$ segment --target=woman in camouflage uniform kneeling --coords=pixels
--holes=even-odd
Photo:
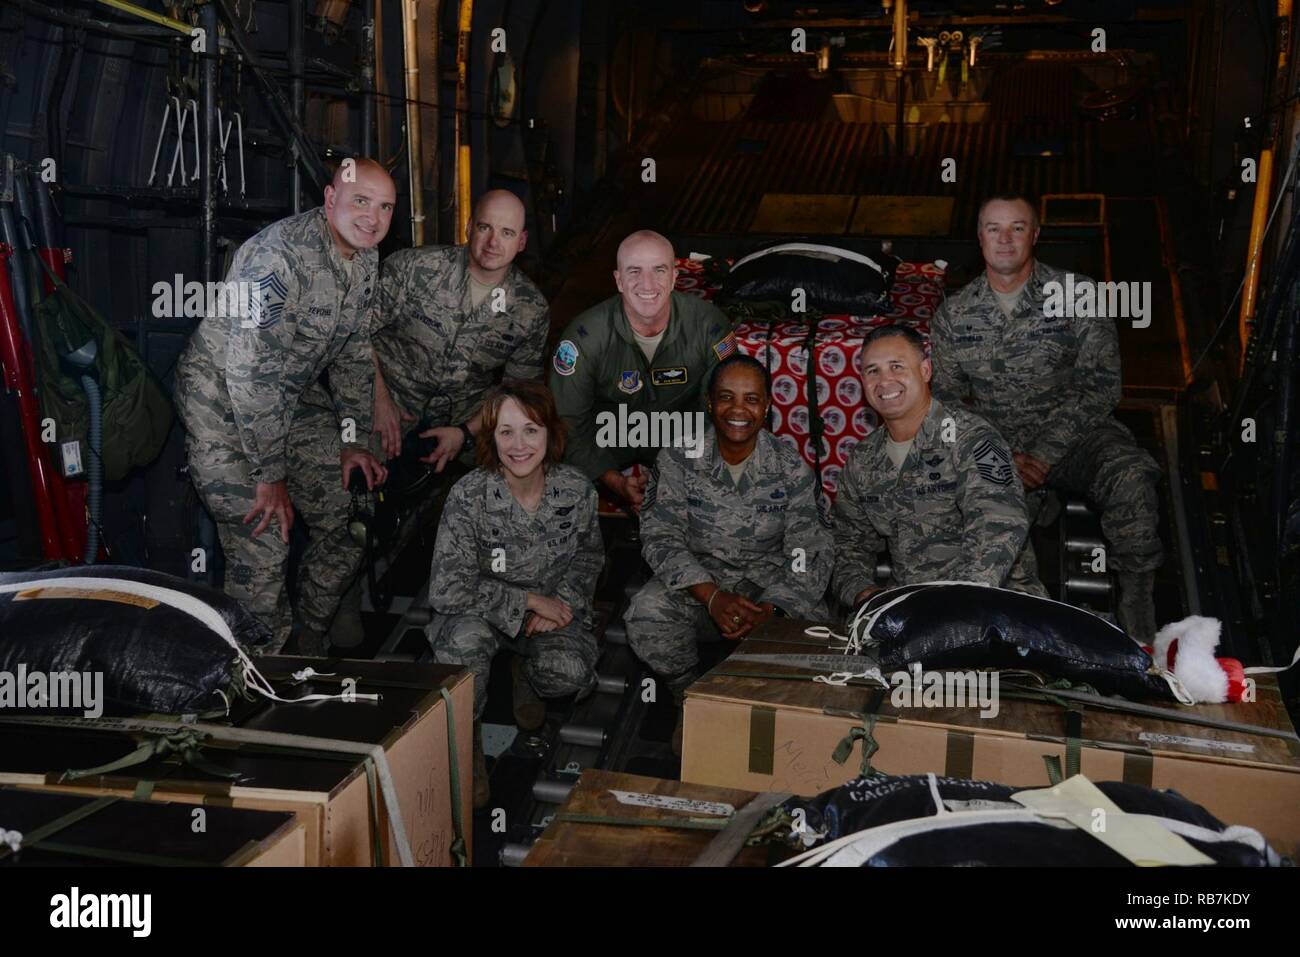
[[[549,390],[539,382],[507,381],[485,400],[483,424],[477,439],[478,468],[453,486],[440,521],[432,563],[430,603],[435,613],[426,631],[436,662],[465,665],[473,672],[475,689],[475,807],[485,806],[490,796],[480,734],[491,661],[503,647],[514,651],[514,713],[521,730],[536,730],[546,719],[542,698],[588,693],[595,687],[597,650],[592,618],[593,593],[605,558],[597,517],[597,495],[591,482],[579,469],[559,463],[564,450],[564,428]]]

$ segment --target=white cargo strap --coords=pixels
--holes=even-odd
[[[176,609],[193,617],[225,640],[236,654],[242,666],[245,686],[271,700],[284,703],[324,700],[380,700],[381,695],[368,693],[310,694],[291,699],[279,697],[269,682],[259,671],[253,661],[235,639],[229,626],[218,612],[200,599],[177,590],[128,579],[72,576],[58,577],[0,585],[0,594],[28,591],[41,588],[70,588],[116,592],[147,598]]]

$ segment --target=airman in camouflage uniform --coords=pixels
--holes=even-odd
[[[604,411],[617,415],[620,405],[630,414],[675,413],[690,415],[704,410],[704,384],[714,367],[737,350],[728,320],[717,307],[696,297],[672,291],[677,271],[672,244],[658,233],[643,231],[632,234],[621,243],[615,277],[621,293],[587,310],[568,323],[552,360],[549,381],[560,414],[569,426],[570,437],[565,460],[583,470],[592,480],[599,480],[635,510],[641,508],[647,477],[624,477],[620,471],[634,464],[652,466],[659,448],[655,445],[625,446],[602,443],[597,419]]]
[[[1009,449],[993,427],[961,406],[947,406],[932,397],[929,410],[901,467],[895,467],[886,452],[887,428],[879,428],[854,448],[840,477],[834,509],[835,569],[832,590],[851,609],[860,593],[875,584],[878,555],[888,546],[894,583],[902,585],[931,581],[973,581],[1045,596],[1035,574],[1021,483],[1013,468]]]
[[[1028,489],[1053,488],[1083,496],[1100,509],[1102,530],[1110,546],[1108,562],[1118,573],[1120,590],[1119,621],[1134,638],[1151,640],[1155,627],[1151,593],[1155,570],[1163,561],[1163,549],[1157,532],[1159,466],[1112,415],[1122,395],[1119,343],[1114,319],[1046,316],[1044,285],[1053,281],[1066,285],[1066,273],[1032,259],[1032,248],[1039,231],[1034,207],[1019,197],[996,197],[986,203],[980,214],[980,242],[987,270],[943,305],[931,325],[935,394],[951,404],[966,398],[1006,438]],[[1043,496],[1034,494],[1030,507],[1036,512]],[[999,302],[1013,297],[1019,282],[1019,298],[1012,305]],[[1092,280],[1076,275],[1075,287]]]
[[[373,370],[366,320],[377,282],[377,244],[387,232],[394,199],[393,181],[374,161],[358,160],[349,179],[345,165],[326,191],[326,206],[276,222],[246,242],[236,254],[226,281],[251,283],[255,293],[248,316],[209,315],[194,332],[176,368],[175,402],[186,431],[190,476],[215,522],[226,559],[226,589],[273,629],[272,653],[281,649],[292,627],[285,582],[289,532],[295,505],[313,529],[303,563],[300,610],[305,620],[329,620],[346,576],[333,556],[340,544],[331,519],[347,502],[342,486],[343,465],[357,464],[375,481],[383,481],[383,468],[364,448],[371,417]],[[340,432],[340,419],[351,419],[357,434]],[[263,535],[273,517],[281,528]],[[328,370],[329,390],[317,381]],[[250,522],[260,514],[264,517],[256,529]]]
[[[817,619],[825,616],[824,594],[831,575],[833,556],[831,534],[814,498],[815,477],[797,452],[767,431],[759,432],[754,452],[738,485],[733,482],[720,455],[715,431],[709,428],[701,457],[691,458],[679,447],[659,452],[657,476],[650,479],[641,513],[642,554],[655,576],[634,595],[625,617],[629,646],[652,670],[670,680],[698,664],[697,636],[706,630],[719,631],[704,606],[686,591],[690,586],[708,582],[757,602],[770,602],[790,617]]]
[[[485,394],[499,377],[540,381],[550,318],[546,298],[512,261],[526,244],[522,204],[511,193],[496,191],[486,194],[477,205],[469,245],[454,247],[425,247],[396,251],[383,264],[379,303],[372,324],[374,350],[388,394],[402,416],[458,431],[460,423],[471,423],[471,431],[477,434],[477,419]],[[476,302],[475,284],[502,273],[482,299]],[[472,446],[459,449],[465,463],[472,463]]]
[[[605,557],[597,516],[597,498],[591,482],[576,468],[554,463],[546,468],[544,494],[536,514],[529,514],[515,499],[501,470],[477,468],[453,485],[443,510],[433,554],[430,602],[435,614],[426,631],[436,662],[466,665],[474,674],[476,722],[481,718],[486,702],[488,677],[493,656],[505,646],[525,657],[524,675],[542,698],[589,692],[595,687],[598,650],[593,630],[593,594]],[[573,620],[562,628],[524,636],[529,591],[559,598],[572,608]]]
[[[399,250],[384,260],[377,304],[370,324],[377,369],[374,434],[370,449],[385,459],[399,452],[403,435],[415,427],[438,444],[425,462],[444,475],[442,481],[428,483],[420,501],[405,503],[406,515],[416,515],[399,532],[394,551],[399,551],[421,524],[436,520],[437,497],[446,493],[449,483],[473,467],[474,443],[467,440],[465,430],[477,435],[483,397],[500,377],[540,381],[549,322],[548,304],[540,291],[513,262],[526,245],[523,204],[513,194],[499,189],[482,195],[474,210],[469,243],[462,246],[430,246]],[[360,581],[348,590],[330,639],[344,648],[360,643]],[[337,560],[355,574],[364,559],[363,549],[349,537],[341,536]]]

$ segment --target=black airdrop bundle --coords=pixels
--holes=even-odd
[[[270,641],[270,631],[238,602],[219,591],[166,574],[133,567],[100,565],[33,572],[0,574],[0,671],[11,675],[102,674],[102,710],[105,715],[168,714],[206,714],[225,711],[242,684],[241,647],[245,650]],[[28,704],[24,711],[51,714],[80,712],[85,709]]]
[[[1151,655],[1117,626],[1085,610],[1052,600],[1005,589],[962,583],[937,583],[902,587],[875,594],[857,614],[861,628],[869,631],[860,640],[872,643],[882,672],[901,671],[916,663],[927,670],[988,669],[1025,671],[1088,686],[1104,694],[1118,694],[1133,698],[1176,699],[1167,681],[1154,671]]]
[[[791,798],[780,807],[779,816],[798,825],[782,831],[785,841],[802,852],[826,848],[821,864],[836,866],[1128,866],[1130,861],[1081,827],[1064,825],[1039,817],[1011,798],[1021,789],[990,782],[925,775],[895,776],[881,775],[860,778],[811,798]],[[1228,826],[1180,794],[1122,782],[1101,782],[1095,786],[1124,813],[1149,816],[1220,866],[1246,867],[1277,866],[1287,863],[1251,828]],[[839,850],[826,846],[841,840]]]

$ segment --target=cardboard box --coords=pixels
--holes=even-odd
[[[812,675],[784,665],[745,663],[745,655],[818,653],[803,632],[807,622],[776,620],[761,627],[730,656],[688,690],[685,702],[682,781],[750,790],[780,790],[810,796],[844,783],[861,773],[861,742],[855,740],[846,763],[835,763],[831,754],[852,729],[864,727],[863,715],[875,715],[873,768],[891,774],[933,773],[1035,788],[1049,784],[1043,755],[1056,755],[1064,767],[1068,721],[1079,720],[1075,734],[1082,739],[1081,772],[1093,781],[1122,780],[1175,791],[1200,804],[1225,823],[1247,825],[1260,831],[1281,854],[1300,855],[1300,745],[1294,740],[1143,717],[1079,705],[1077,720],[1056,704],[1002,697],[997,717],[981,718],[978,709],[896,708],[887,690],[865,686],[833,687],[809,680]],[[1275,680],[1258,678],[1256,702],[1188,707],[1173,703],[1147,702],[1187,713],[1294,733]]]
[[[152,799],[295,813],[304,829],[306,866],[369,866],[375,861],[376,819],[381,863],[393,865],[400,863],[383,794],[377,789],[377,806],[372,806],[364,759],[358,755],[309,753],[211,740],[199,752],[203,760],[241,774],[235,783],[187,765],[177,755],[75,781],[61,780],[65,770],[95,768],[131,753],[141,740],[127,729],[112,730],[123,722],[104,718],[91,727],[49,727],[0,723],[0,783],[76,793],[133,796],[141,782],[153,782]],[[358,661],[324,662],[307,658],[265,657],[256,662],[281,697],[340,692],[346,678],[356,679],[356,694],[382,693],[383,701],[324,701],[282,705],[262,698],[237,702],[227,723],[239,728],[381,744],[393,778],[403,823],[416,866],[453,865],[451,846],[456,837],[452,816],[447,708],[439,690],[448,690],[454,715],[462,829],[468,856],[472,831],[472,677],[466,669],[450,666]],[[295,684],[290,675],[310,665],[337,675]]]
[[[565,815],[602,816],[619,820],[674,819],[712,819],[709,815],[680,806],[648,806],[620,802],[613,791],[631,792],[652,805],[654,797],[726,804],[738,811],[754,797],[754,792],[681,783],[642,776],[593,769],[584,771],[566,801],[525,858],[524,867],[688,866],[707,848],[717,831],[654,826],[623,825],[566,821]],[[768,862],[768,848],[743,848],[731,866],[765,866]]]
[[[292,813],[217,807],[206,808],[201,830],[196,830],[193,805],[166,802],[111,799],[94,808],[103,798],[0,786],[0,818],[6,829],[23,834],[30,843],[39,831],[67,818],[63,825],[13,854],[0,845],[0,866],[166,866],[285,867],[304,866],[305,831]]]

